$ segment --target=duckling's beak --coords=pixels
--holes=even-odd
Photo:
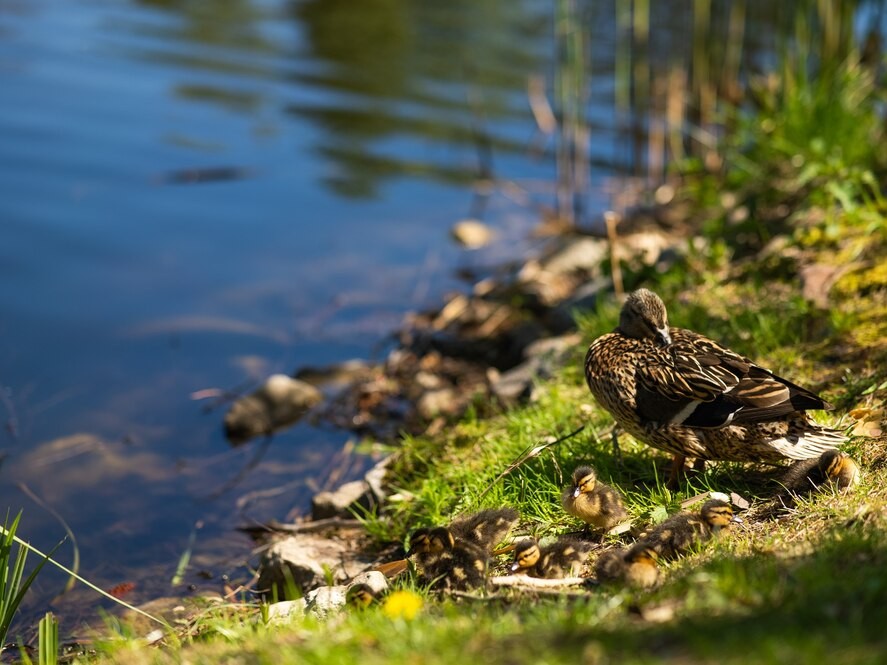
[[[742,518],[737,515],[734,515],[729,522],[737,524],[742,524],[743,522]]]
[[[671,342],[671,338],[670,333],[668,327],[665,327],[657,329],[657,334],[659,342],[664,346],[668,346]]]
[[[575,486],[573,490],[573,494],[572,495],[574,499],[579,497],[580,493],[581,495],[581,490],[579,486]]]
[[[514,562],[511,566],[511,572],[515,572],[519,570],[521,567],[519,563],[518,562]]]

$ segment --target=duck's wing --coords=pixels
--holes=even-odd
[[[636,374],[637,392],[636,399],[639,414],[648,421],[705,428],[716,428],[735,423],[767,422],[809,409],[823,409],[831,407],[815,394],[780,377],[713,341],[689,331],[672,329],[673,343],[666,347],[654,347],[645,356]]]
[[[486,509],[479,512],[456,519],[449,527],[453,535],[485,549],[490,549],[505,539],[519,519],[518,511],[510,507],[505,507],[494,509]]]

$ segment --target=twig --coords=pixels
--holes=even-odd
[[[585,429],[585,425],[582,426],[570,433],[553,441],[538,445],[523,454],[514,462],[494,479],[490,485],[478,496],[478,500],[482,499],[500,480],[523,464],[528,460],[535,457],[551,447],[575,436]]]
[[[610,252],[611,264],[611,273],[614,286],[614,290],[617,298],[621,300],[624,294],[624,289],[620,265],[617,252],[617,226],[620,220],[620,216],[613,211],[606,211],[604,215]]]
[[[590,578],[576,577],[569,577],[554,579],[548,579],[531,577],[523,575],[509,575],[505,576],[498,576],[489,578],[488,583],[493,586],[500,587],[512,587],[549,590],[556,589],[563,589],[578,586],[583,586],[591,584],[596,584],[596,582]]]

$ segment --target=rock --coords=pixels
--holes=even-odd
[[[608,244],[605,240],[587,237],[572,238],[548,256],[540,260],[540,266],[543,271],[555,274],[568,274],[583,271],[590,275],[600,274],[601,263],[608,258]]]
[[[305,612],[307,607],[307,603],[305,598],[278,602],[269,604],[268,609],[268,623],[277,625],[286,623],[298,616],[302,616]]]
[[[577,288],[569,297],[558,304],[546,317],[546,323],[553,332],[562,333],[572,330],[576,327],[574,316],[575,311],[594,309],[601,294],[608,291],[612,288],[612,280],[608,277],[599,277],[586,282]]]
[[[328,574],[334,582],[344,582],[348,576],[344,571],[365,568],[371,561],[360,553],[359,541],[363,531],[358,528],[344,530],[340,529],[333,534],[320,532],[296,533],[273,543],[265,552],[259,564],[259,576],[257,588],[262,593],[272,597],[272,589],[276,587],[276,598],[285,599],[294,585],[296,593],[304,593],[328,582]]]
[[[569,356],[581,342],[580,335],[567,335],[561,337],[543,338],[528,345],[523,352],[527,360],[515,367],[500,374],[494,370],[487,373],[491,391],[502,403],[511,404],[535,400],[535,382],[551,377],[557,369],[563,365],[565,358]]]
[[[459,222],[454,225],[451,230],[452,237],[462,246],[468,249],[478,249],[490,243],[496,234],[486,225],[476,220],[471,219],[467,219]]]
[[[457,413],[459,409],[456,392],[450,388],[442,388],[442,389],[427,391],[419,398],[416,404],[416,408],[421,417],[426,419],[430,419],[438,415],[444,415]]]
[[[295,373],[295,378],[315,386],[341,387],[361,381],[369,380],[377,370],[376,366],[361,360],[355,359],[332,365],[321,367],[304,367]]]
[[[321,491],[312,498],[312,520],[319,520],[334,517],[352,517],[351,508],[359,508],[370,509],[375,502],[369,483],[364,480],[356,480],[342,485],[333,491]]]
[[[379,462],[371,469],[366,473],[364,479],[368,484],[377,502],[381,503],[385,501],[387,495],[384,488],[384,482],[388,464],[393,459],[393,455],[383,459]]]
[[[263,385],[253,393],[234,402],[224,418],[224,424],[227,437],[235,445],[243,443],[256,436],[271,433],[296,422],[314,406],[322,401],[322,395],[318,389],[307,383],[279,373],[269,377]]]
[[[322,618],[331,612],[339,610],[344,607],[347,601],[346,594],[347,590],[346,586],[336,585],[338,586],[323,586],[313,590],[307,594],[305,598],[307,611],[312,613]]]

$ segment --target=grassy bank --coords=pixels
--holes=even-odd
[[[796,382],[822,393],[837,409],[815,417],[850,434],[847,450],[861,463],[864,479],[847,493],[823,491],[786,506],[779,502],[778,469],[738,464],[711,464],[674,493],[663,487],[667,458],[623,434],[614,453],[611,417],[593,402],[582,377],[583,343],[557,375],[541,384],[534,403],[505,410],[481,404],[434,436],[405,438],[391,468],[389,482],[405,499],[368,519],[367,528],[379,542],[401,541],[415,527],[446,522],[457,514],[491,506],[512,505],[522,513],[520,532],[543,536],[577,530],[578,523],[564,514],[558,498],[574,466],[587,462],[623,491],[636,524],[655,522],[679,509],[682,500],[709,490],[737,493],[751,503],[742,529],[700,551],[664,567],[663,581],[650,592],[601,587],[552,595],[505,590],[439,598],[407,578],[394,584],[406,593],[362,611],[346,611],[323,620],[308,615],[281,626],[266,625],[258,606],[211,606],[182,625],[176,639],[151,648],[133,638],[99,644],[99,663],[450,663],[454,662],[625,663],[818,663],[830,658],[842,663],[881,663],[887,658],[887,454],[884,411],[887,392],[887,207],[883,193],[887,167],[880,105],[883,95],[873,73],[853,59],[808,81],[786,69],[777,86],[763,79],[755,83],[755,101],[721,149],[718,169],[686,161],[674,203],[686,209],[685,250],[664,274],[651,267],[622,266],[627,288],[643,285],[658,291],[670,306],[671,324],[701,331]],[[592,310],[575,313],[585,342],[613,328],[618,312],[616,297],[607,296]]]

